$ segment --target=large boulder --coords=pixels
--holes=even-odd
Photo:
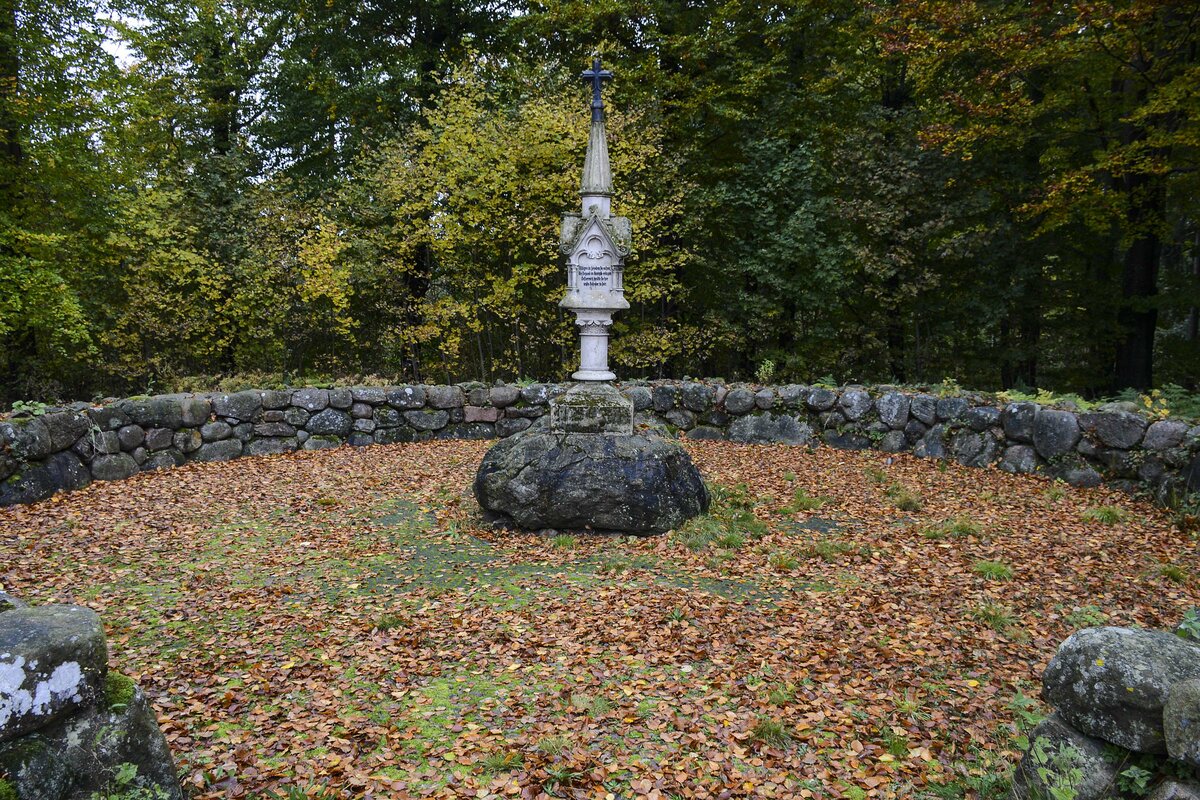
[[[871,396],[864,390],[855,388],[846,390],[839,399],[838,405],[846,419],[852,421],[857,421],[861,419],[871,410],[873,403]]]
[[[915,418],[927,426],[931,426],[937,421],[937,398],[930,395],[923,394],[919,394],[912,397],[910,403],[910,412]]]
[[[697,413],[706,411],[712,406],[712,398],[715,393],[712,387],[696,382],[685,382],[681,388],[681,397],[684,408]]]
[[[829,411],[838,401],[838,394],[831,389],[824,387],[814,387],[809,393],[805,402],[810,411],[819,412]]]
[[[118,404],[133,422],[143,427],[161,427],[177,429],[183,425],[183,412],[180,395],[161,395],[159,396],[130,398]]]
[[[91,481],[91,473],[75,453],[68,451],[52,454],[43,465],[59,490],[71,491],[86,487]]]
[[[73,605],[55,605],[35,608],[20,608],[0,614],[0,744],[36,730],[91,704],[101,692],[107,670],[107,649],[101,619],[90,609]]]
[[[1073,727],[1084,733],[1138,752],[1164,754],[1168,752],[1163,722],[1163,711],[1171,687],[1184,681],[1200,678],[1200,648],[1170,633],[1115,627],[1102,627],[1080,630],[1062,643],[1043,675],[1043,695]]]
[[[389,388],[386,392],[387,403],[394,408],[403,410],[424,408],[426,401],[426,395],[425,388],[421,386],[404,385]]]
[[[484,456],[474,483],[475,495],[484,509],[525,529],[589,529],[642,535],[666,532],[708,509],[709,498],[698,471],[680,444],[655,436],[576,434],[529,430],[501,440]]]
[[[1146,450],[1166,450],[1177,446],[1181,444],[1188,430],[1188,424],[1175,420],[1163,420],[1152,423],[1148,428],[1143,438],[1142,445]]]
[[[195,453],[194,460],[202,462],[227,461],[237,458],[242,454],[243,444],[238,439],[224,439],[218,441],[208,442],[202,445]]]
[[[729,427],[729,439],[734,442],[759,444],[778,443],[801,445],[809,443],[813,433],[809,425],[798,422],[796,418],[780,414],[769,413],[739,417]]]
[[[254,390],[248,390],[230,394],[213,395],[211,402],[213,412],[220,416],[235,419],[241,422],[250,422],[255,421],[262,409],[262,399],[260,393]]]
[[[954,460],[966,466],[983,467],[992,463],[997,458],[998,446],[997,440],[988,433],[976,433],[969,430],[961,430],[953,433],[950,438],[949,451]]]
[[[1036,403],[1028,402],[1007,403],[1001,414],[1001,420],[1006,438],[1018,442],[1033,443],[1034,423],[1039,407]]]
[[[461,408],[465,403],[463,392],[458,386],[440,385],[425,386],[426,404],[430,407],[436,409],[442,409]]]
[[[1083,800],[1105,800],[1119,797],[1116,787],[1117,768],[1105,758],[1105,742],[1080,733],[1065,722],[1059,714],[1054,713],[1041,722],[1029,735],[1030,749],[1022,759],[1013,776],[1012,797],[1016,800],[1040,800],[1060,796]],[[1061,790],[1058,795],[1052,793],[1052,789]]]
[[[1200,678],[1176,684],[1170,687],[1163,713],[1163,724],[1167,750],[1170,757],[1187,763],[1194,767],[1200,767]],[[1196,648],[1196,657],[1200,659],[1200,648]]]
[[[106,682],[105,691],[91,704],[74,714],[9,743],[0,743],[0,772],[7,773],[17,797],[23,800],[84,800],[101,797],[135,797],[147,800],[183,800],[171,754],[153,712],[142,691],[127,678],[113,674]]]
[[[449,420],[449,413],[444,410],[429,411],[421,410],[413,410],[403,412],[404,420],[414,429],[418,431],[434,431],[445,427]]]
[[[1000,469],[1007,472],[1021,474],[1033,473],[1037,470],[1038,464],[1036,452],[1031,445],[1014,445],[1007,448],[999,465]]]

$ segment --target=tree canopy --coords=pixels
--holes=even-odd
[[[636,252],[627,265],[630,310],[618,316],[612,358],[623,377],[755,376],[768,361],[781,381],[933,382],[948,378],[982,388],[1037,387],[1099,395],[1172,383],[1196,390],[1200,377],[1200,7],[1175,0],[1076,3],[805,0],[786,4],[704,0],[402,0],[373,5],[340,0],[0,0],[0,399],[133,391],[198,374],[381,374],[400,380],[562,379],[574,362],[574,327],[557,307],[566,274],[555,246],[559,214],[574,208],[587,124],[587,96],[576,75],[598,49],[618,75],[606,92],[618,211],[634,220]]]

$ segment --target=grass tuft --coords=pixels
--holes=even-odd
[[[986,602],[974,608],[969,613],[971,617],[984,623],[999,632],[1005,632],[1015,625],[1016,619],[1011,609],[1006,606],[992,602]]]
[[[1183,584],[1188,581],[1188,574],[1186,570],[1176,564],[1164,563],[1159,565],[1156,571],[1159,576],[1176,583]]]
[[[522,767],[524,763],[524,756],[519,752],[493,752],[486,756],[481,763],[483,770],[487,773],[493,775],[500,773],[513,771]]]
[[[751,737],[755,742],[777,748],[784,748],[792,743],[793,737],[787,726],[780,721],[760,716],[751,729]]]
[[[557,534],[551,538],[550,543],[552,547],[562,550],[573,550],[577,547],[578,541],[574,535],[566,534]]]
[[[899,483],[892,483],[885,490],[885,494],[894,507],[901,511],[914,512],[922,510],[923,502],[919,494]]]
[[[776,706],[785,705],[793,701],[795,694],[793,687],[789,685],[779,685],[769,690],[767,698],[769,703]]]
[[[792,501],[781,509],[781,512],[785,514],[792,514],[811,511],[821,508],[828,501],[824,498],[811,496],[803,487],[795,489]]]
[[[1118,506],[1101,506],[1094,508],[1089,508],[1082,513],[1082,517],[1084,521],[1107,525],[1113,525],[1122,523],[1128,520],[1130,516],[1128,511]]]
[[[799,561],[793,554],[786,551],[777,550],[771,553],[768,557],[768,564],[775,569],[782,571],[791,571],[795,569],[799,566]]]
[[[560,755],[570,747],[571,743],[570,739],[564,735],[552,735],[543,737],[536,742],[534,746],[537,751],[545,755],[554,756]]]
[[[982,560],[976,562],[972,568],[972,572],[977,575],[986,579],[995,580],[1011,580],[1013,577],[1013,571],[1011,567],[1003,562],[995,561]]]

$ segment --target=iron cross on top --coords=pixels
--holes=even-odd
[[[586,82],[591,84],[593,89],[592,112],[593,121],[602,118],[603,106],[601,94],[602,83],[613,79],[613,72],[601,68],[601,57],[597,54],[594,58],[592,69],[583,72],[580,77]]]

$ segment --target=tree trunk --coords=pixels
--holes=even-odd
[[[1125,253],[1122,286],[1122,304],[1118,312],[1118,323],[1122,329],[1123,338],[1118,347],[1116,366],[1116,388],[1132,388],[1147,392],[1153,385],[1153,353],[1158,311],[1152,304],[1157,291],[1157,276],[1161,245],[1158,235],[1152,232],[1145,232],[1134,241]],[[1139,222],[1153,210],[1145,205],[1161,203],[1161,191],[1147,186],[1148,194],[1157,195],[1159,199],[1139,199],[1139,194],[1133,195],[1130,222],[1136,229]]]

